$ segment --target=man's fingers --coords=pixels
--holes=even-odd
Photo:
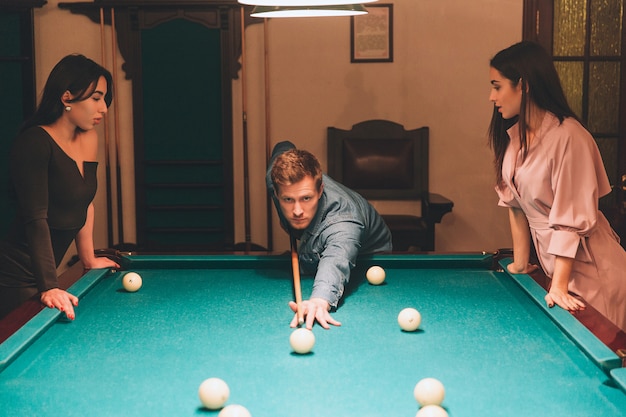
[[[330,329],[330,325],[340,326],[342,324],[337,321],[330,315],[328,311],[314,302],[306,301],[303,304],[303,313],[305,317],[305,327],[310,330],[312,329],[316,321],[325,329]],[[298,327],[297,306],[296,302],[290,301],[288,306],[296,313],[289,326],[292,328]]]

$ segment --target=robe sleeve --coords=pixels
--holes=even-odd
[[[495,190],[499,199],[498,206],[505,207],[512,207],[519,208],[520,206],[517,200],[516,200],[512,191],[508,185],[504,185],[503,189],[497,186],[496,185]]]
[[[591,233],[597,222],[599,197],[608,193],[611,189],[598,148],[590,134],[580,125],[576,125],[565,140],[560,140],[551,160],[552,166],[551,180],[554,198],[548,221],[553,231],[548,249],[549,254],[571,258],[576,258],[579,249],[584,243],[583,239]]]

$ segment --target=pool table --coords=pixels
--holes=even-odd
[[[205,378],[220,377],[230,385],[229,404],[242,404],[254,417],[415,416],[419,407],[413,396],[414,385],[425,376],[439,379],[447,389],[443,405],[450,417],[475,416],[603,416],[626,415],[626,377],[621,358],[570,314],[559,308],[548,309],[543,301],[544,289],[528,275],[511,275],[503,271],[510,258],[494,262],[492,254],[474,254],[377,255],[360,258],[339,309],[331,314],[343,325],[326,330],[315,325],[316,343],[311,354],[302,355],[292,352],[289,342],[292,313],[287,304],[293,297],[290,255],[134,255],[122,257],[123,271],[92,270],[83,275],[69,290],[80,297],[76,320],[70,322],[55,310],[44,309],[0,345],[0,416],[216,416],[218,412],[203,408],[198,397],[198,387]],[[405,307],[416,307],[422,315],[421,327],[413,333],[400,330],[396,315]],[[143,276],[143,287],[133,294],[122,289],[122,275],[131,270]],[[387,275],[384,285],[372,286],[365,279],[365,270],[373,264],[385,268]],[[302,288],[305,299],[310,291],[313,277],[302,275]]]

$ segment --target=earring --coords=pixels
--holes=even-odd
[[[71,110],[71,106],[66,106],[65,109],[66,112],[69,112]]]

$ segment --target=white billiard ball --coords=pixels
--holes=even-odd
[[[225,381],[219,378],[214,377],[204,380],[200,385],[198,391],[198,395],[201,402],[207,409],[214,410],[222,408],[229,398],[230,392],[229,388]]]
[[[123,276],[122,283],[125,290],[129,292],[136,292],[141,288],[142,284],[142,279],[140,275],[134,272],[128,272]]]
[[[240,405],[233,404],[227,406],[222,409],[218,415],[218,417],[251,417],[250,413],[245,407]]]
[[[405,308],[399,313],[398,318],[398,323],[401,329],[405,331],[410,332],[414,331],[418,329],[421,323],[421,315],[416,309],[412,308]]]
[[[304,328],[298,328],[291,333],[289,341],[292,348],[294,352],[301,354],[305,354],[310,352],[313,348],[315,343],[315,337],[312,331],[308,329]]]
[[[443,384],[438,380],[434,378],[424,378],[417,383],[414,389],[414,396],[417,402],[422,406],[435,405],[440,406],[444,399],[445,395],[445,389]]]
[[[417,412],[416,417],[448,417],[448,414],[446,410],[440,406],[436,405],[428,405],[423,407]]]
[[[366,273],[366,277],[369,283],[373,285],[380,285],[385,281],[386,275],[385,271],[382,267],[378,266],[373,266],[368,269]]]

